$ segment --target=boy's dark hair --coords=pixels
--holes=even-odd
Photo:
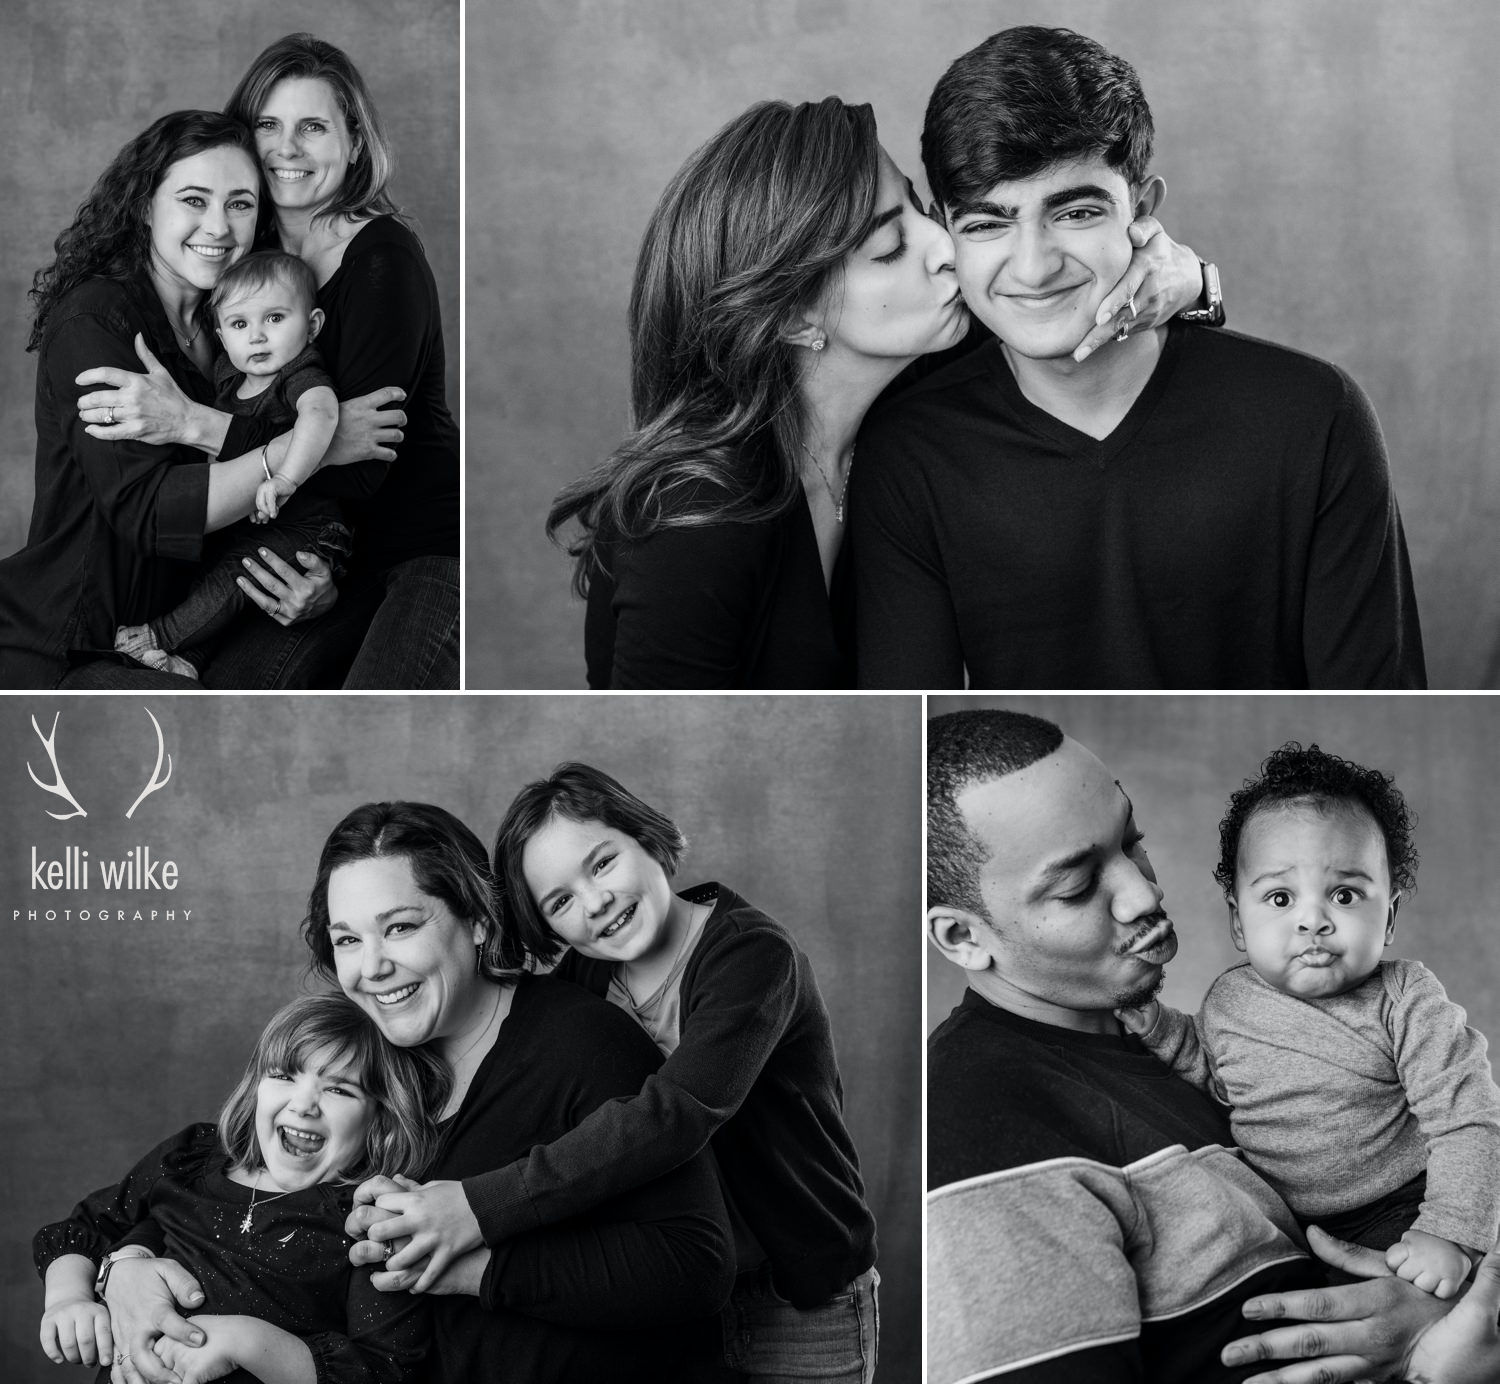
[[[1053,723],[1028,714],[1003,710],[975,710],[950,713],[929,720],[927,731],[927,906],[957,907],[989,920],[980,892],[979,871],[987,856],[986,848],[972,833],[955,799],[968,787],[1019,772],[1054,752],[1062,744],[1063,732]]]
[[[220,308],[225,304],[274,284],[282,285],[297,294],[309,315],[317,306],[317,281],[312,269],[299,257],[282,251],[266,250],[246,255],[223,272],[210,294],[209,308],[213,321],[217,326]]]
[[[1417,820],[1391,776],[1324,752],[1316,744],[1305,749],[1292,740],[1270,754],[1262,763],[1259,778],[1248,780],[1231,797],[1220,825],[1221,856],[1213,874],[1227,898],[1233,894],[1239,845],[1246,823],[1260,810],[1280,804],[1309,805],[1322,812],[1353,804],[1366,810],[1384,837],[1392,890],[1405,896],[1415,890],[1419,858],[1412,835]]]
[[[1022,26],[999,32],[953,62],[937,84],[928,103],[921,140],[922,158],[931,190],[940,207],[952,215],[983,199],[998,182],[1032,178],[1061,162],[1100,156],[1135,189],[1146,179],[1155,127],[1135,69],[1092,40],[1066,29]]]
[[[541,915],[525,881],[522,863],[526,843],[557,815],[574,822],[596,821],[633,839],[671,878],[677,871],[687,841],[673,820],[631,793],[607,773],[581,762],[566,762],[557,766],[549,778],[524,785],[508,808],[497,832],[493,853],[493,872],[501,888],[506,918],[520,944],[541,963],[550,963],[565,946]]]

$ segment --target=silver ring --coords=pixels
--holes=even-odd
[[[388,1261],[392,1257],[393,1251],[392,1245],[388,1242],[382,1243],[383,1253],[383,1259]]]
[[[117,1366],[126,1363],[127,1357],[124,1351],[117,1351],[115,1355],[112,1363]]]
[[[1126,304],[1129,310],[1133,321],[1138,315],[1138,310],[1132,293]]]
[[[1129,326],[1127,324],[1121,326],[1113,338],[1117,342],[1123,342],[1129,337]]]
[[[107,415],[106,426],[113,426],[115,419],[115,411],[114,406],[107,406]]]

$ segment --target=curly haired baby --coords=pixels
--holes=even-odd
[[[1500,1093],[1492,1078],[1484,1040],[1420,962],[1381,958],[1393,935],[1398,905],[1415,887],[1414,819],[1390,776],[1292,741],[1265,759],[1259,776],[1233,795],[1220,826],[1221,857],[1214,874],[1225,893],[1234,943],[1248,960],[1217,977],[1195,1018],[1156,1003],[1120,1012],[1121,1021],[1176,1073],[1227,1104],[1237,1144],[1301,1219],[1352,1242],[1383,1250],[1392,1272],[1441,1298],[1453,1296],[1500,1231]]]

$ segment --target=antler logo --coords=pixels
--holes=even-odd
[[[61,821],[88,814],[67,788],[58,762],[55,746],[58,722],[61,712],[55,714],[50,735],[43,736],[33,714],[31,721],[33,728],[47,752],[56,780],[53,784],[43,783],[28,761],[27,768],[34,782],[46,791],[63,799],[73,807],[74,811],[66,813],[48,811],[47,815]],[[143,708],[155,727],[158,743],[158,758],[150,780],[125,815],[129,820],[135,810],[148,795],[162,787],[169,781],[172,769],[171,756],[165,753],[163,735],[159,724],[148,708]],[[167,766],[166,775],[158,779],[164,758]]]

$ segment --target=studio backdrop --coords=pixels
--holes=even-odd
[[[1161,218],[1172,235],[1221,267],[1232,327],[1339,363],[1367,390],[1384,427],[1411,553],[1433,687],[1500,686],[1500,571],[1490,558],[1500,534],[1500,332],[1500,231],[1491,142],[1500,114],[1491,61],[1500,47],[1500,8],[1459,0],[1153,0],[946,0],[766,0],[738,5],[635,0],[628,4],[517,0],[470,8],[467,25],[468,531],[470,544],[468,654],[469,686],[582,687],[582,607],[569,599],[569,563],[543,536],[543,519],[556,490],[609,453],[629,427],[626,313],[635,253],[653,205],[675,169],[721,125],[759,99],[872,102],[886,149],[924,191],[917,143],[927,98],[949,62],[997,30],[1023,22],[1067,26],[1093,37],[1137,66],[1157,124],[1156,168],[1169,187]]]
[[[1226,904],[1212,874],[1219,855],[1218,826],[1230,794],[1256,775],[1265,756],[1291,739],[1391,774],[1416,817],[1415,840],[1420,856],[1416,892],[1401,903],[1388,956],[1416,959],[1429,967],[1492,1045],[1500,1040],[1500,964],[1493,873],[1500,836],[1500,700],[1482,697],[1184,696],[996,696],[929,698],[929,715],[972,707],[1005,707],[1049,718],[1105,762],[1129,795],[1179,940],[1179,953],[1166,969],[1163,1002],[1193,1013],[1216,975],[1244,959],[1231,942]],[[928,947],[927,1025],[935,1028],[962,997],[965,973]]]
[[[598,765],[677,821],[690,839],[678,884],[721,880],[788,926],[810,958],[833,1021],[846,1113],[879,1229],[885,1378],[914,1380],[919,1356],[921,943],[911,922],[919,909],[921,704],[914,698],[310,698],[58,697],[39,694],[0,698],[0,915],[11,969],[0,1014],[0,1049],[9,1054],[0,1119],[0,1377],[13,1384],[60,1379],[36,1343],[43,1291],[31,1263],[30,1236],[89,1191],[119,1179],[151,1146],[192,1121],[213,1119],[271,1012],[310,983],[299,928],[323,839],[348,810],[365,801],[407,797],[442,804],[489,843],[512,794],[568,757]]]
[[[7,0],[0,53],[0,121],[9,133],[0,182],[0,412],[5,461],[0,467],[0,557],[24,546],[34,494],[34,391],[37,356],[24,350],[33,319],[27,294],[35,272],[54,259],[53,244],[118,150],[160,116],[181,109],[221,110],[243,72],[266,46],[287,34],[308,31],[344,49],[365,78],[396,156],[391,193],[421,238],[439,290],[451,409],[457,414],[459,371],[459,0],[322,0],[314,8],[299,0],[259,0],[253,5],[229,6],[209,0]]]

